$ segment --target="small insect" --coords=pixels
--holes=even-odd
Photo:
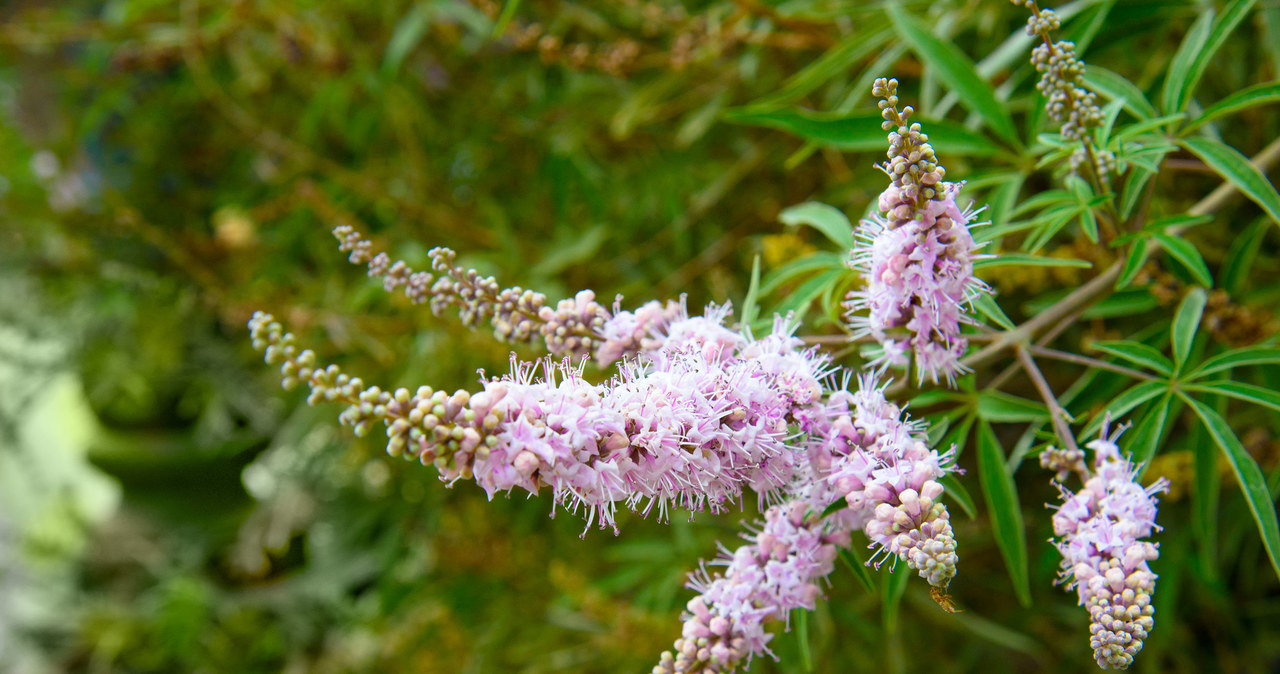
[[[957,608],[952,598],[942,590],[936,587],[931,587],[930,591],[931,597],[939,606],[943,610],[948,613],[953,614],[963,612],[962,610]]]

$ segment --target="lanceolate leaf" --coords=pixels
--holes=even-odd
[[[977,269],[1005,266],[1032,266],[1055,267],[1090,268],[1093,266],[1089,261],[1069,258],[1060,258],[1032,255],[1021,253],[1002,252],[991,257],[975,260],[973,267]]]
[[[1161,374],[1168,375],[1172,373],[1172,363],[1159,351],[1153,347],[1139,342],[1115,340],[1117,341],[1099,341],[1091,343],[1092,348],[1128,361],[1132,363],[1155,371]]]
[[[947,495],[954,500],[971,520],[976,519],[977,515],[976,506],[966,487],[952,475],[948,475],[941,478],[940,482],[943,486]]]
[[[1276,508],[1261,470],[1222,416],[1216,410],[1202,402],[1184,395],[1184,399],[1193,409],[1203,422],[1210,435],[1226,457],[1236,475],[1247,503],[1257,524],[1262,540],[1276,573],[1280,576],[1280,522],[1277,518]]]
[[[1249,273],[1270,225],[1264,217],[1253,223],[1243,234],[1237,236],[1231,245],[1221,269],[1219,285],[1229,293],[1233,295],[1240,291]]]
[[[1016,129],[1006,107],[997,100],[990,85],[979,76],[973,63],[952,42],[941,40],[932,35],[928,27],[906,11],[900,3],[890,1],[887,5],[889,14],[900,36],[925,63],[936,70],[940,76],[968,107],[986,121],[996,134],[1012,144],[1018,144]]]
[[[1280,226],[1280,195],[1266,177],[1241,154],[1233,148],[1217,141],[1199,137],[1183,138],[1179,141],[1184,147],[1199,157],[1211,168],[1237,187],[1243,193],[1260,206]]]
[[[1194,288],[1188,292],[1179,306],[1174,319],[1172,329],[1172,344],[1175,361],[1175,371],[1180,371],[1186,361],[1206,304],[1207,296],[1203,288]]]
[[[1141,419],[1134,430],[1124,436],[1124,440],[1128,441],[1127,448],[1134,463],[1140,466],[1145,466],[1155,454],[1168,416],[1173,398],[1170,393],[1166,393]]]
[[[840,558],[859,581],[870,593],[876,593],[875,582],[867,568],[864,560],[860,559],[858,555],[853,549],[840,547],[838,551]]]
[[[1190,123],[1183,131],[1189,133],[1204,124],[1230,114],[1256,106],[1280,101],[1280,81],[1273,81],[1256,85],[1237,92],[1206,108],[1199,118]]]
[[[834,46],[821,56],[783,82],[775,92],[748,104],[747,109],[763,111],[773,110],[792,104],[838,75],[847,72],[849,68],[880,47],[891,38],[893,32],[888,29],[874,30],[874,27],[860,26],[860,30],[851,33],[849,37]]]
[[[852,223],[844,213],[832,206],[818,202],[806,202],[783,210],[779,216],[780,221],[788,226],[805,225],[811,226],[825,235],[842,250],[851,250],[855,246]]]
[[[1193,95],[1210,61],[1238,25],[1253,8],[1258,0],[1234,0],[1227,7],[1220,18],[1214,23],[1213,28],[1202,48],[1198,50],[1186,76],[1177,101],[1175,111],[1183,110]]]
[[[1212,286],[1212,276],[1198,249],[1188,241],[1179,237],[1157,232],[1152,234],[1153,239],[1159,242],[1162,248],[1167,252],[1194,276],[1203,285]]]
[[[1271,408],[1280,412],[1280,392],[1259,386],[1242,382],[1228,381],[1222,381],[1205,384],[1187,386],[1188,390],[1207,393],[1219,394]]]
[[[754,320],[759,308],[760,280],[760,257],[758,253],[754,258],[748,291],[744,300],[740,314],[740,325],[745,326],[750,326]]]
[[[1116,289],[1121,290],[1131,284],[1143,267],[1147,259],[1147,250],[1148,246],[1146,238],[1139,238],[1134,243],[1127,256],[1121,273],[1116,282]]]
[[[1188,87],[1195,61],[1208,40],[1213,23],[1214,13],[1210,8],[1204,12],[1190,28],[1170,65],[1165,80],[1161,100],[1164,111],[1170,113],[1181,111],[1189,94],[1185,93]]]
[[[864,110],[848,114],[817,112],[800,108],[772,111],[759,111],[749,108],[740,108],[724,112],[724,119],[730,122],[779,129],[826,147],[847,151],[883,151],[886,145],[886,133],[880,126],[882,119],[878,112]],[[912,119],[919,121],[930,138],[930,142],[941,155],[992,156],[1005,152],[995,142],[956,123],[943,120]]]
[[[1150,400],[1168,389],[1168,383],[1161,381],[1146,381],[1131,387],[1111,401],[1104,412],[1099,414],[1078,434],[1082,437],[1089,437],[1097,431],[1109,413],[1111,419],[1119,419],[1139,405]]]
[[[990,422],[1013,423],[1048,420],[1048,411],[1042,403],[996,391],[984,391],[977,400],[977,413],[980,418]]]
[[[1084,79],[1089,88],[1112,100],[1124,100],[1124,107],[1140,119],[1154,118],[1158,113],[1139,88],[1122,76],[1104,68],[1089,64],[1086,68]]]
[[[1191,379],[1196,379],[1218,372],[1240,366],[1260,364],[1280,364],[1280,348],[1274,347],[1245,347],[1214,356],[1206,360],[1187,377]]]
[[[1011,475],[1005,470],[1005,456],[990,425],[984,421],[979,426],[977,442],[980,481],[986,501],[997,543],[1005,560],[1015,592],[1024,607],[1031,604],[1025,528],[1015,485]]]

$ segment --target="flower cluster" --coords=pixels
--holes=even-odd
[[[748,542],[731,553],[726,551],[720,561],[725,567],[722,573],[711,576],[704,570],[692,577],[689,586],[701,594],[688,602],[682,636],[675,642],[673,651],[663,652],[653,674],[732,672],[749,663],[753,656],[771,652],[767,646],[773,636],[764,629],[768,622],[786,619],[792,609],[813,609],[821,591],[819,583],[832,572],[838,546],[847,544],[848,533],[809,516],[810,509],[804,501],[794,501],[770,507],[758,534],[747,537]]]
[[[820,456],[822,464],[830,465],[827,480],[835,495],[845,500],[853,518],[852,525],[863,529],[878,550],[872,559],[891,556],[901,559],[938,590],[945,590],[956,571],[956,543],[946,507],[939,501],[943,490],[938,480],[955,470],[953,451],[939,452],[926,446],[918,425],[907,418],[898,406],[888,401],[870,376],[863,376],[858,392],[839,391],[831,395],[827,405],[829,424],[825,432],[814,437],[809,456]]]
[[[485,382],[480,393],[434,391],[429,387],[385,392],[339,372],[335,366],[319,367],[311,351],[298,352],[291,336],[267,314],[256,314],[250,325],[256,346],[266,351],[268,362],[280,362],[287,386],[306,381],[312,388],[311,402],[326,400],[349,404],[340,418],[363,435],[377,419],[387,422],[388,453],[409,455],[438,468],[443,480],[474,479],[490,496],[519,487],[531,493],[550,487],[558,504],[585,512],[588,522],[615,528],[615,511],[619,503],[648,514],[655,506],[664,518],[669,507],[718,511],[750,488],[763,497],[790,483],[798,451],[789,443],[790,425],[821,399],[826,359],[791,336],[784,321],[766,340],[752,340],[721,325],[727,310],[714,308],[702,316],[689,317],[682,311],[665,329],[643,338],[654,348],[641,360],[626,360],[613,380],[600,384],[589,383],[569,361],[544,360],[539,366],[514,360],[511,374]]]
[[[883,367],[909,364],[908,353],[915,359],[918,381],[946,379],[949,383],[966,370],[960,360],[969,345],[961,332],[961,324],[971,321],[964,308],[980,293],[990,289],[972,273],[978,247],[969,230],[974,213],[960,208],[955,201],[961,185],[940,181],[945,172],[936,162],[933,150],[918,124],[907,125],[913,109],[897,110],[896,80],[878,80],[875,87],[888,128],[897,127],[890,135],[890,161],[885,167],[893,182],[879,197],[879,212],[859,223],[859,247],[855,249],[849,265],[862,274],[863,287],[848,294],[847,315],[857,335],[872,335],[885,349],[877,362]]]
[[[1032,63],[1041,76],[1036,88],[1046,97],[1046,109],[1050,117],[1061,125],[1061,135],[1066,140],[1083,140],[1085,145],[1071,156],[1073,172],[1092,155],[1094,168],[1099,179],[1105,183],[1115,168],[1116,160],[1113,153],[1093,147],[1093,133],[1102,123],[1102,113],[1097,103],[1096,94],[1084,87],[1085,64],[1076,55],[1074,42],[1068,41],[1054,41],[1050,35],[1061,27],[1061,20],[1053,10],[1039,8],[1035,0],[1012,0],[1014,4],[1026,6],[1031,11],[1026,30],[1028,35],[1041,38],[1043,42],[1032,50]]]
[[[1062,554],[1061,579],[1077,592],[1080,604],[1089,608],[1091,641],[1097,663],[1102,668],[1127,669],[1152,628],[1154,608],[1151,603],[1156,577],[1147,564],[1158,557],[1157,545],[1143,540],[1159,529],[1155,522],[1157,511],[1156,494],[1166,490],[1169,483],[1162,478],[1144,489],[1137,481],[1137,472],[1132,464],[1121,456],[1115,441],[1122,429],[1109,436],[1104,424],[1101,437],[1086,446],[1095,452],[1093,473],[1083,469],[1084,487],[1074,494],[1060,485],[1063,502],[1053,517],[1057,548]]]

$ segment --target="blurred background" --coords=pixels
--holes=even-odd
[[[0,5],[0,672],[645,672],[679,634],[685,575],[735,537],[754,512],[661,523],[623,516],[620,536],[589,530],[574,516],[551,518],[548,498],[489,501],[470,483],[447,490],[432,470],[386,457],[376,437],[358,440],[336,424],[337,408],[307,408],[250,349],[244,324],[255,309],[273,312],[324,358],[383,386],[462,387],[506,367],[508,347],[385,292],[339,253],[328,229],[351,221],[389,252],[421,267],[431,246],[454,246],[465,264],[556,298],[590,287],[603,299],[624,293],[627,307],[688,292],[691,306],[744,298],[755,259],[766,274],[800,258],[819,261],[807,270],[840,269],[839,255],[819,233],[782,226],[781,209],[814,198],[860,214],[885,182],[872,166],[883,151],[828,139],[805,126],[797,108],[844,114],[871,109],[870,80],[894,74],[912,99],[961,123],[965,112],[946,104],[947,84],[906,51],[877,3],[830,0],[669,2],[252,0],[9,1]],[[1022,492],[1031,541],[1033,607],[1016,602],[984,518],[956,517],[963,553],[955,617],[938,611],[918,582],[891,609],[840,568],[801,645],[793,631],[773,640],[781,661],[757,660],[756,672],[845,671],[1091,671],[1085,612],[1053,583],[1058,559],[1048,544],[1050,487],[1032,470]],[[1280,595],[1233,484],[1223,485],[1221,518],[1246,520],[1219,554],[1196,554],[1186,536],[1164,541],[1156,630],[1138,662],[1140,671],[1279,671]],[[1204,2],[1078,2],[1066,14],[1094,39],[1084,56],[1149,87]],[[1007,1],[904,2],[976,61],[1019,33],[1026,15]],[[1270,4],[1247,22],[1204,86],[1217,95],[1280,75],[1280,8]],[[810,332],[832,332],[847,273],[779,276],[763,296],[765,308],[801,309]],[[993,280],[1014,299],[1085,278],[1070,268]],[[1258,148],[1277,134],[1274,107],[1227,130],[1237,147]],[[979,179],[992,160],[977,151],[945,158],[949,176],[973,176],[972,198],[990,196]],[[1268,472],[1280,462],[1274,420],[1243,436]],[[1035,91],[1024,49],[994,77],[1010,91]],[[1227,230],[1198,233],[1206,259],[1220,260],[1233,235]],[[1217,184],[1211,176],[1188,174],[1188,202]],[[1079,258],[1090,249],[1063,240],[1052,254]],[[1052,184],[1047,174],[1022,186],[1023,197]],[[1000,218],[1020,194],[1017,187],[994,206]],[[1276,275],[1273,239],[1259,265]],[[1167,509],[1188,508],[1175,491]]]

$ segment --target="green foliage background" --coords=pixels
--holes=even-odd
[[[755,512],[661,523],[624,517],[621,536],[582,530],[575,516],[551,518],[548,498],[487,501],[471,484],[447,490],[429,469],[389,459],[374,440],[353,439],[335,424],[336,409],[305,407],[300,394],[285,394],[249,347],[244,323],[255,308],[274,312],[321,354],[372,382],[458,388],[506,367],[507,347],[390,295],[346,262],[327,229],[351,221],[395,255],[420,264],[432,245],[454,246],[466,264],[557,298],[587,287],[637,303],[687,293],[691,306],[743,297],[759,257],[764,311],[800,309],[810,334],[838,332],[839,299],[853,281],[838,251],[817,230],[780,224],[782,209],[813,199],[835,205],[856,219],[881,190],[883,141],[869,93],[872,77],[897,76],[925,119],[951,177],[970,179],[965,195],[986,204],[1005,253],[1022,248],[1065,263],[990,269],[1004,311],[1018,323],[1125,253],[1089,243],[1084,218],[1033,198],[1064,183],[1034,84],[1021,8],[995,0],[891,3],[971,61],[999,99],[1012,138],[883,3],[813,0],[662,3],[299,0],[16,2],[0,8],[0,600],[0,669],[17,672],[646,671],[678,634],[684,576]],[[956,520],[962,552],[955,616],[940,612],[917,583],[870,592],[843,568],[806,628],[775,639],[781,662],[759,659],[751,671],[991,671],[1089,671],[1086,613],[1054,583],[1048,476],[1029,461],[1017,475],[1028,549],[1026,604],[1019,601],[983,504]],[[1138,671],[1265,671],[1280,667],[1280,589],[1238,486],[1194,415],[1177,402],[1152,471],[1176,483],[1163,508],[1156,628],[1137,664]],[[1131,283],[1064,334],[1073,345],[1126,337],[1164,347],[1166,323],[1202,265],[1217,289],[1195,345],[1197,359],[1238,345],[1275,345],[1274,307],[1280,304],[1280,237],[1257,204],[1233,198],[1212,222],[1185,232],[1196,259],[1156,253]],[[1060,9],[1083,56],[1158,100],[1180,46],[1209,2],[1076,1]],[[1249,13],[1211,61],[1187,105],[1189,119],[1235,92],[1280,78],[1280,7],[1246,2]],[[992,422],[998,451],[1022,457],[1047,442],[1044,411],[962,395],[917,401],[962,447]],[[1189,151],[1174,149],[1161,166],[1150,219],[1178,216],[1224,181]],[[1269,480],[1273,505],[1280,474],[1278,413],[1210,396]],[[1280,134],[1275,105],[1257,105],[1206,123],[1196,135],[1254,154]],[[1053,363],[1044,370],[1083,423],[1125,389],[1124,378]],[[1246,380],[1276,390],[1280,371],[1260,365]],[[970,491],[979,495],[976,449],[961,457]],[[1005,390],[1035,400],[1031,382],[1016,377]],[[1115,108],[1122,127],[1142,118]]]

